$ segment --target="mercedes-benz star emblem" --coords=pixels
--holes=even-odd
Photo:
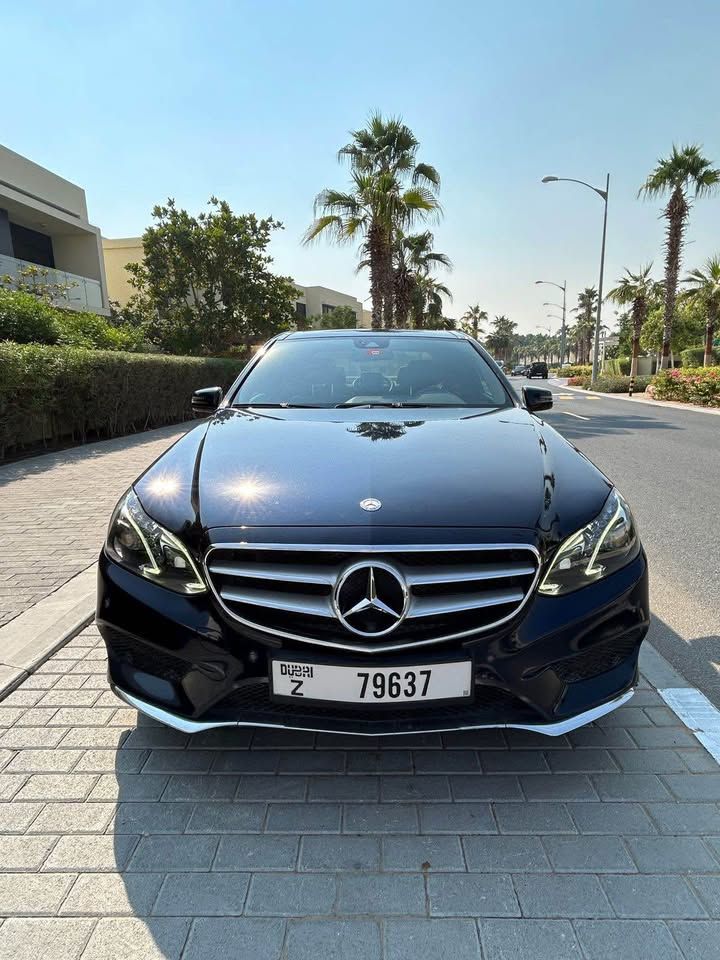
[[[374,512],[380,509],[382,505],[381,501],[377,499],[373,498],[367,498],[362,500],[361,500],[359,504],[362,509],[368,512]]]
[[[348,630],[363,636],[374,637],[386,634],[397,628],[407,614],[409,599],[408,589],[400,572],[385,562],[362,561],[346,569],[337,581],[333,596],[333,604],[337,618]]]

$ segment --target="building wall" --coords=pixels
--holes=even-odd
[[[128,263],[143,261],[143,251],[142,240],[138,237],[115,239],[110,239],[102,237],[102,250],[107,280],[108,293],[110,300],[118,302],[122,307],[126,304],[130,296],[135,292],[129,282],[129,274],[125,268]]]
[[[0,188],[5,187],[24,195],[30,205],[41,204],[56,207],[61,211],[81,221],[87,222],[88,216],[85,194],[83,189],[0,144]]]

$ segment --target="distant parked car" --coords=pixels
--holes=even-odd
[[[548,379],[548,368],[547,363],[538,361],[539,362],[533,362],[527,370],[526,374],[527,378],[540,377],[544,379]]]
[[[512,375],[516,376],[519,375],[525,375],[527,368],[524,364],[519,364],[512,368]]]

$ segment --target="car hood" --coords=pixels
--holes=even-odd
[[[145,509],[155,520],[179,534],[219,527],[385,527],[524,528],[554,540],[578,529],[598,513],[610,489],[609,481],[585,457],[544,422],[518,406],[492,411],[460,409],[411,410],[391,409],[300,410],[251,412],[225,408],[190,432],[153,464],[134,486]],[[370,497],[381,502],[381,508],[369,513],[359,504]]]

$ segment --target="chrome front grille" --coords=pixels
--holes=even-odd
[[[388,546],[247,544],[214,545],[205,557],[206,572],[216,598],[228,615],[248,626],[281,638],[367,652],[377,652],[427,644],[489,630],[513,618],[529,597],[539,574],[539,554],[531,545],[458,545]],[[345,572],[357,563],[377,564],[398,573],[406,596],[403,618],[397,627],[371,637],[348,628],[338,618],[335,591]]]

